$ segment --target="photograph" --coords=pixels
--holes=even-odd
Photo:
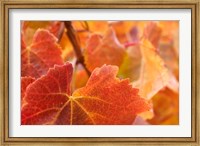
[[[137,145],[143,146],[188,145],[195,146],[200,145],[199,132],[200,97],[199,82],[199,62],[200,58],[199,31],[200,0],[165,0],[161,1],[145,0],[140,1],[134,0],[100,0],[94,1],[88,0],[84,1],[78,0],[55,1],[49,0],[0,0],[1,8],[0,47],[0,63],[2,67],[0,74],[0,123],[1,127],[0,138],[0,145],[10,146],[23,145],[33,146],[84,145],[92,146]]]
[[[145,20],[109,20],[101,20],[47,21],[33,21],[23,20],[20,23],[21,59],[21,125],[134,125],[179,125],[179,21],[173,20],[153,20],[149,21]]]

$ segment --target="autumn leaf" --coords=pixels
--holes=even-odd
[[[169,73],[169,81],[167,85],[165,86],[167,87],[171,90],[176,93],[179,93],[179,83],[174,74],[170,72]]]
[[[152,119],[148,120],[149,123],[155,125],[175,125],[179,124],[179,94],[175,92],[174,92],[168,88],[164,88],[164,89],[159,91],[152,99],[153,102],[154,116]]]
[[[160,39],[159,48],[159,53],[163,60],[164,60],[167,67],[175,76],[178,80],[179,78],[179,55],[178,55],[176,50],[174,46],[175,45],[172,39],[168,36],[164,36]]]
[[[123,45],[120,44],[115,35],[115,33],[113,29],[111,28],[110,27],[103,38],[102,39],[101,35],[95,34],[91,35],[91,36],[89,39],[88,44],[85,50],[85,56],[84,54],[85,59],[85,63],[87,67],[90,71],[94,70],[96,67],[100,67],[105,64],[115,65],[120,66],[126,53],[124,49]]]
[[[89,77],[88,76],[87,72],[83,69],[79,70],[77,70],[75,74],[75,89],[81,88],[81,87],[85,86]]]
[[[104,34],[106,30],[107,30],[109,26],[107,21],[86,21],[86,23],[88,23],[89,30],[92,32],[99,33],[100,34]]]
[[[21,103],[23,108],[24,101],[25,103],[24,99],[26,91],[26,89],[28,86],[29,85],[35,81],[35,79],[31,77],[21,77]]]
[[[84,31],[84,30],[88,32],[94,32],[100,34],[104,34],[107,29],[108,29],[109,25],[107,21],[95,21],[89,20],[91,21],[73,21],[73,25],[75,29],[78,32]]]
[[[154,46],[165,63],[167,68],[175,75],[178,80],[179,74],[179,70],[178,55],[175,46],[177,46],[177,42],[174,40],[178,40],[177,38],[178,33],[177,24],[179,24],[175,21],[162,21],[158,22],[149,22],[145,28],[144,31],[143,37],[144,37],[150,41]]]
[[[143,34],[144,27],[145,27],[147,22],[145,21],[112,21],[108,24],[111,26],[112,26],[120,43],[124,44],[125,43],[135,41],[140,38]]]
[[[70,84],[72,77],[72,65],[68,63],[66,65],[60,66],[55,65],[54,68],[50,68],[47,74],[43,76],[38,79],[27,88],[26,93],[25,99],[27,103],[23,108],[22,111],[22,124],[50,124],[50,122],[54,121],[56,116],[63,106],[64,108],[66,103],[67,105],[67,101],[70,94]]]
[[[104,35],[109,26],[107,21],[72,21],[72,24],[75,30],[76,30],[77,38],[79,41],[80,45],[83,50],[85,49],[87,45],[87,41],[89,38],[91,34],[92,33],[96,33],[100,35]]]
[[[114,22],[110,22],[110,26],[112,26],[116,34],[116,36],[120,42],[121,43],[125,43],[129,41],[128,36],[128,34],[130,31],[134,26],[134,22],[132,21],[112,21]]]
[[[141,43],[141,47],[140,45],[142,56],[142,63],[140,77],[137,81],[133,83],[133,86],[137,87],[140,89],[140,93],[141,97],[143,97],[149,99],[154,96],[157,92],[168,84],[169,80],[169,74],[167,69],[165,66],[164,62],[161,57],[160,57],[156,51],[155,47],[146,39],[142,39],[140,43]]]
[[[52,33],[59,41],[64,29],[64,25],[63,22],[57,21],[22,21],[22,33],[24,37],[24,40],[27,45],[30,45],[32,42],[33,37],[35,33],[38,29],[46,29]]]
[[[149,23],[141,21],[139,22],[134,22],[136,23],[130,22],[125,22],[117,23],[119,28],[118,32],[122,32],[125,33],[123,37],[124,39],[125,35],[130,42],[128,42],[124,44],[127,48],[126,49],[127,54],[123,61],[122,65],[120,67],[119,76],[123,78],[130,78],[131,81],[135,81],[139,78],[141,69],[141,61],[143,56],[141,56],[141,46],[140,39],[141,31],[142,33],[141,27],[143,27],[143,35],[142,37],[148,40],[156,47],[158,46],[159,40],[161,36],[161,29],[157,23],[153,22],[149,22]],[[130,25],[128,31],[121,30],[119,29],[123,26],[120,25],[127,25],[129,24]],[[147,23],[146,27],[144,24],[146,24]]]
[[[59,41],[64,31],[64,23],[59,21],[54,21],[56,22],[51,22],[51,25],[50,25],[46,28],[55,36],[55,38],[56,36]]]
[[[26,90],[27,86],[33,82],[35,81],[35,79],[31,77],[21,77],[21,93],[22,97],[21,95],[22,99],[23,100]]]
[[[159,26],[161,26],[162,30],[162,37],[167,38],[171,41],[169,42],[173,44],[173,46],[174,50],[177,55],[179,55],[179,22],[178,20],[176,21],[159,21]]]
[[[23,23],[22,27],[23,25],[23,29],[32,28],[33,29],[44,28],[49,26],[51,22],[49,21],[25,21],[21,22]]]
[[[29,76],[37,78],[43,75],[47,72],[49,68],[54,66],[54,64],[63,64],[63,61],[61,57],[61,50],[60,46],[56,43],[57,39],[48,31],[43,29],[38,29],[40,30],[37,30],[33,38],[33,40],[31,45],[26,47],[22,40],[21,62],[22,66],[21,74],[22,72],[22,77],[27,76]]]
[[[141,62],[142,58],[140,49],[140,45],[139,44],[131,47],[129,47],[127,48],[126,51],[127,52],[122,63],[119,68],[119,71],[118,76],[122,78],[129,78],[131,82],[135,81],[139,78],[141,69]]]
[[[71,27],[67,27],[63,21],[21,21],[21,125],[90,125],[94,124],[101,125],[144,125],[148,124],[157,125],[162,125],[179,124],[179,21],[95,21],[70,21]],[[73,32],[73,39],[69,38],[67,33],[72,30]]]
[[[63,125],[70,124],[79,125],[83,125],[100,124],[98,125],[121,124],[125,125],[128,124],[132,124],[137,114],[146,111],[150,109],[151,107],[145,99],[141,98],[138,94],[138,89],[133,88],[130,84],[128,79],[121,80],[115,77],[119,69],[116,66],[106,65],[100,68],[96,68],[91,75],[85,87],[79,89],[74,92],[71,97],[70,88],[70,84],[72,77],[72,66],[69,62],[64,65],[60,66],[56,66],[48,71],[47,75],[43,76],[35,81],[35,82],[28,86],[25,99],[29,103],[25,105],[22,110],[22,124],[32,125],[49,124]]]
[[[149,40],[156,49],[157,49],[159,43],[160,37],[161,39],[162,30],[160,26],[159,27],[159,23],[153,22],[149,22],[145,28],[144,31],[143,36],[144,38]]]

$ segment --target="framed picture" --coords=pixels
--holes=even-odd
[[[2,73],[1,77],[2,87],[1,101],[2,145],[23,144],[29,145],[34,144],[42,145],[47,144],[78,144],[82,143],[91,145],[95,143],[104,144],[122,144],[149,145],[178,144],[199,145],[199,128],[198,123],[199,109],[198,78],[199,34],[199,1],[156,2],[150,1],[100,1],[96,2],[86,1],[50,1],[46,0],[40,1],[12,1],[2,0],[1,5],[2,14],[1,41],[1,55]]]

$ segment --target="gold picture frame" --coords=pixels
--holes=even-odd
[[[200,107],[198,106],[200,103],[199,97],[200,98],[198,89],[199,85],[199,62],[200,50],[199,41],[200,43],[199,34],[199,28],[200,0],[190,0],[192,1],[184,0],[171,0],[157,1],[151,0],[147,1],[127,0],[123,1],[117,0],[99,0],[95,1],[89,0],[85,1],[63,0],[54,1],[48,0],[32,0],[28,1],[24,0],[1,0],[1,48],[0,52],[1,64],[0,80],[1,84],[0,93],[1,93],[0,100],[1,106],[0,104],[1,136],[1,145],[27,145],[36,144],[40,145],[61,144],[65,145],[80,144],[82,143],[90,145],[96,144],[103,145],[111,145],[116,144],[123,145],[127,144],[138,145],[200,145],[199,138],[199,119]],[[35,137],[31,138],[9,137],[9,97],[8,99],[9,88],[8,90],[9,85],[8,76],[9,72],[8,61],[9,55],[8,51],[9,45],[9,19],[8,17],[9,13],[9,9],[16,9],[24,8],[28,9],[37,8],[79,8],[119,8],[129,9],[133,8],[152,9],[191,9],[192,17],[192,26],[191,30],[192,36],[192,115],[191,119],[192,123],[192,137],[184,137],[170,138],[166,137],[160,138],[155,138],[151,137],[145,138],[133,138],[135,137],[127,138],[110,138],[106,137],[102,138],[54,138],[56,137],[50,138]]]

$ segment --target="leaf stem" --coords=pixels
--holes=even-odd
[[[65,25],[66,30],[67,28],[67,33],[66,31],[68,38],[69,36],[69,39],[71,42],[73,46],[75,53],[77,57],[77,62],[75,63],[79,64],[78,63],[82,64],[82,65],[87,73],[89,77],[91,73],[90,72],[87,68],[84,62],[84,57],[81,50],[80,46],[77,39],[76,33],[71,23],[71,21],[65,21],[64,23]]]
[[[58,38],[58,42],[60,42],[65,29],[64,30],[65,27],[63,23],[62,23],[57,37]]]
[[[124,44],[125,49],[126,48],[131,46],[135,46],[139,44],[139,42],[128,42]]]

